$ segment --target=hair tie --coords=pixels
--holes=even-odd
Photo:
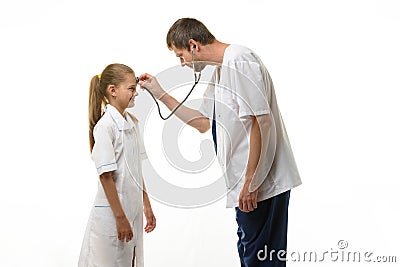
[[[100,81],[101,78],[101,74],[98,74],[97,76]]]

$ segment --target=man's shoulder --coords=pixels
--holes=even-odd
[[[249,48],[248,47],[236,44],[231,44],[227,49],[224,56],[224,62],[227,64],[234,62],[238,62],[242,61],[249,62],[258,62],[259,60],[258,56],[256,55],[254,51]]]

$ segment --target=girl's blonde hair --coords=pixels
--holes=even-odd
[[[89,118],[89,137],[90,151],[92,151],[95,141],[94,142],[93,129],[96,124],[100,119],[103,114],[104,107],[108,102],[108,97],[107,88],[109,85],[113,85],[117,86],[126,80],[126,74],[133,74],[134,76],[134,71],[129,67],[125,65],[116,63],[117,64],[111,64],[106,67],[101,74],[93,76],[91,80],[89,91],[88,120]]]

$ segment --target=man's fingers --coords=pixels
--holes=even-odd
[[[150,78],[148,79],[147,79],[139,81],[139,86],[143,89],[150,85],[150,89],[152,86]]]
[[[248,199],[245,201],[243,201],[243,205],[241,206],[244,208],[239,208],[243,211],[246,212],[250,212],[256,209],[257,207],[257,201],[254,199]]]
[[[258,208],[257,207],[257,199],[253,199],[252,204],[254,209]]]
[[[253,211],[254,210],[252,201],[250,200],[248,200],[247,205],[247,212]]]
[[[239,200],[239,209],[242,211],[244,211],[243,202],[242,200]]]
[[[257,191],[253,192],[248,192],[247,194],[242,192],[239,198],[239,203],[238,207],[241,211],[246,212],[250,212],[256,209],[257,207]]]
[[[147,73],[145,73],[141,75],[140,74],[139,79],[140,81],[144,81],[152,78],[153,76]]]
[[[143,90],[143,84],[147,81],[139,81],[139,86],[142,87]]]
[[[249,211],[248,202],[247,201],[243,201],[243,207],[242,211],[244,212],[248,212]]]

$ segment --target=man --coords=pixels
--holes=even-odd
[[[272,81],[265,66],[254,52],[242,46],[223,43],[217,40],[199,20],[188,18],[181,18],[172,25],[167,35],[167,45],[178,57],[182,65],[186,65],[200,71],[207,65],[216,65],[212,81],[204,94],[203,103],[198,111],[182,105],[175,113],[181,120],[203,133],[212,128],[216,152],[226,180],[227,190],[227,207],[235,207],[238,227],[238,251],[242,267],[271,266],[286,266],[285,255],[287,243],[287,219],[290,190],[301,184],[300,178],[282,119],[277,104]],[[172,111],[180,103],[163,90],[155,78],[147,73],[140,76],[140,85],[146,88]]]

